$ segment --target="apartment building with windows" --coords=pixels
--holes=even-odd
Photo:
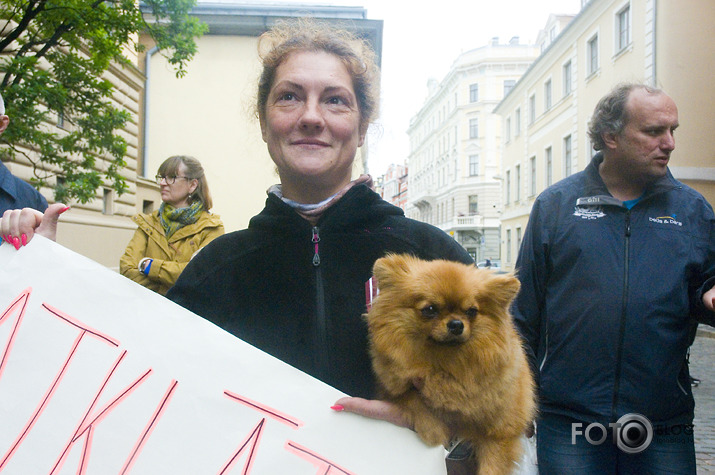
[[[502,124],[500,118],[493,113],[493,109],[514,86],[538,54],[537,46],[521,44],[517,36],[501,45],[495,37],[489,44],[463,53],[454,62],[442,82],[430,81],[427,100],[421,109],[411,120],[408,132],[410,142],[407,216],[435,225],[452,235],[477,260],[500,258],[500,215],[502,204],[501,188],[500,145],[502,138]]]
[[[696,0],[680,3],[655,0],[584,0],[581,10],[550,43],[494,111],[502,117],[504,136],[501,152],[504,179],[502,192],[504,212],[501,217],[503,269],[512,271],[534,198],[553,183],[585,168],[595,152],[587,136],[588,121],[598,100],[619,82],[634,81],[661,87],[674,99],[679,109],[680,126],[676,134],[676,148],[672,155],[670,168],[675,177],[704,194],[711,203],[715,203],[715,135],[709,130],[715,118],[715,90],[708,81],[715,73],[715,34],[710,26],[715,20],[715,3],[708,0]],[[553,15],[548,21],[559,21]]]
[[[377,178],[379,182],[375,189],[381,195],[384,200],[403,209],[406,209],[407,200],[408,178],[408,170],[405,165],[391,164],[383,175]]]

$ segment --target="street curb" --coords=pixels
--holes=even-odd
[[[711,328],[712,327],[709,327],[705,328],[698,328],[696,335],[698,337],[702,337],[711,338],[715,339],[715,329]]]

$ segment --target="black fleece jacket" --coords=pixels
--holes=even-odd
[[[433,226],[406,218],[401,209],[386,202],[364,185],[357,185],[327,210],[314,227],[275,195],[269,195],[264,210],[250,221],[248,229],[227,234],[213,241],[190,262],[167,297],[256,347],[352,396],[374,397],[374,383],[367,348],[367,331],[363,315],[366,311],[366,283],[371,278],[374,261],[388,253],[409,253],[424,259],[445,259],[473,263],[468,253],[451,237]]]

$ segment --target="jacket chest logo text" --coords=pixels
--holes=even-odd
[[[650,217],[648,218],[650,222],[661,224],[667,224],[674,225],[682,227],[683,223],[676,220],[676,216],[675,215],[671,216]]]
[[[601,218],[606,216],[601,206],[594,207],[576,206],[573,215],[588,220],[593,220]]]

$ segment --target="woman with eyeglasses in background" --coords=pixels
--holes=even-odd
[[[210,213],[212,202],[203,168],[196,158],[185,156],[173,156],[164,161],[159,168],[156,179],[161,189],[162,203],[157,211],[150,214],[141,213],[131,218],[139,226],[120,260],[120,270],[121,274],[150,289],[164,295],[177,279],[193,256],[203,247],[220,235],[224,234],[224,226],[219,216]]]

